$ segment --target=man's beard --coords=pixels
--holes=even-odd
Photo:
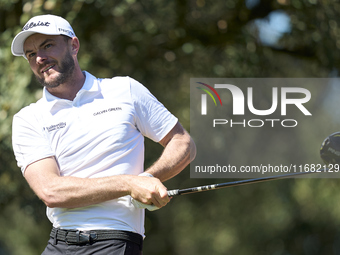
[[[55,79],[49,82],[46,82],[44,77],[40,77],[36,76],[36,78],[41,85],[46,87],[47,88],[53,88],[57,87],[61,84],[65,83],[68,79],[69,80],[72,75],[75,68],[75,64],[73,59],[71,55],[68,53],[67,53],[64,59],[61,61],[59,74],[57,76]]]

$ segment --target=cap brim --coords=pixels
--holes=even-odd
[[[36,31],[29,30],[31,31],[23,31],[16,35],[17,36],[13,39],[11,47],[12,54],[15,56],[24,56],[25,58],[24,48],[23,50],[24,43],[28,37],[32,35],[38,33],[43,33]],[[42,34],[55,35],[59,35],[61,34],[49,33],[44,33]]]

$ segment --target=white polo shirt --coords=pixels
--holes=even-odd
[[[177,119],[141,84],[129,77],[117,77],[110,79],[98,79],[85,71],[86,79],[82,89],[78,93],[73,101],[58,98],[52,95],[44,88],[43,96],[39,101],[24,108],[13,117],[13,148],[19,166],[23,173],[28,165],[43,158],[54,156],[59,164],[61,176],[72,176],[84,178],[94,178],[124,174],[137,175],[143,172],[144,158],[144,135],[158,143],[176,125]],[[144,236],[144,210],[135,208],[131,203],[129,195],[120,198],[95,205],[73,209],[57,208],[47,208],[47,215],[55,228],[84,230],[97,229],[116,229],[136,232]]]

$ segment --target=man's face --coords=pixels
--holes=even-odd
[[[74,70],[75,64],[74,60],[71,54],[71,39],[60,35],[52,35],[34,34],[27,38],[24,44],[24,49],[25,55],[35,76],[40,83],[48,88],[54,88],[68,81],[72,75]]]

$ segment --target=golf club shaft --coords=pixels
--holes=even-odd
[[[181,195],[188,194],[205,191],[229,187],[239,186],[249,184],[262,182],[280,179],[288,178],[296,176],[304,175],[309,174],[326,172],[328,170],[326,169],[322,169],[324,170],[320,170],[312,172],[311,171],[305,172],[299,172],[281,175],[274,176],[270,176],[259,178],[243,180],[235,181],[224,183],[208,185],[195,187],[191,188],[183,189],[169,190],[168,192],[168,196],[171,197]]]

